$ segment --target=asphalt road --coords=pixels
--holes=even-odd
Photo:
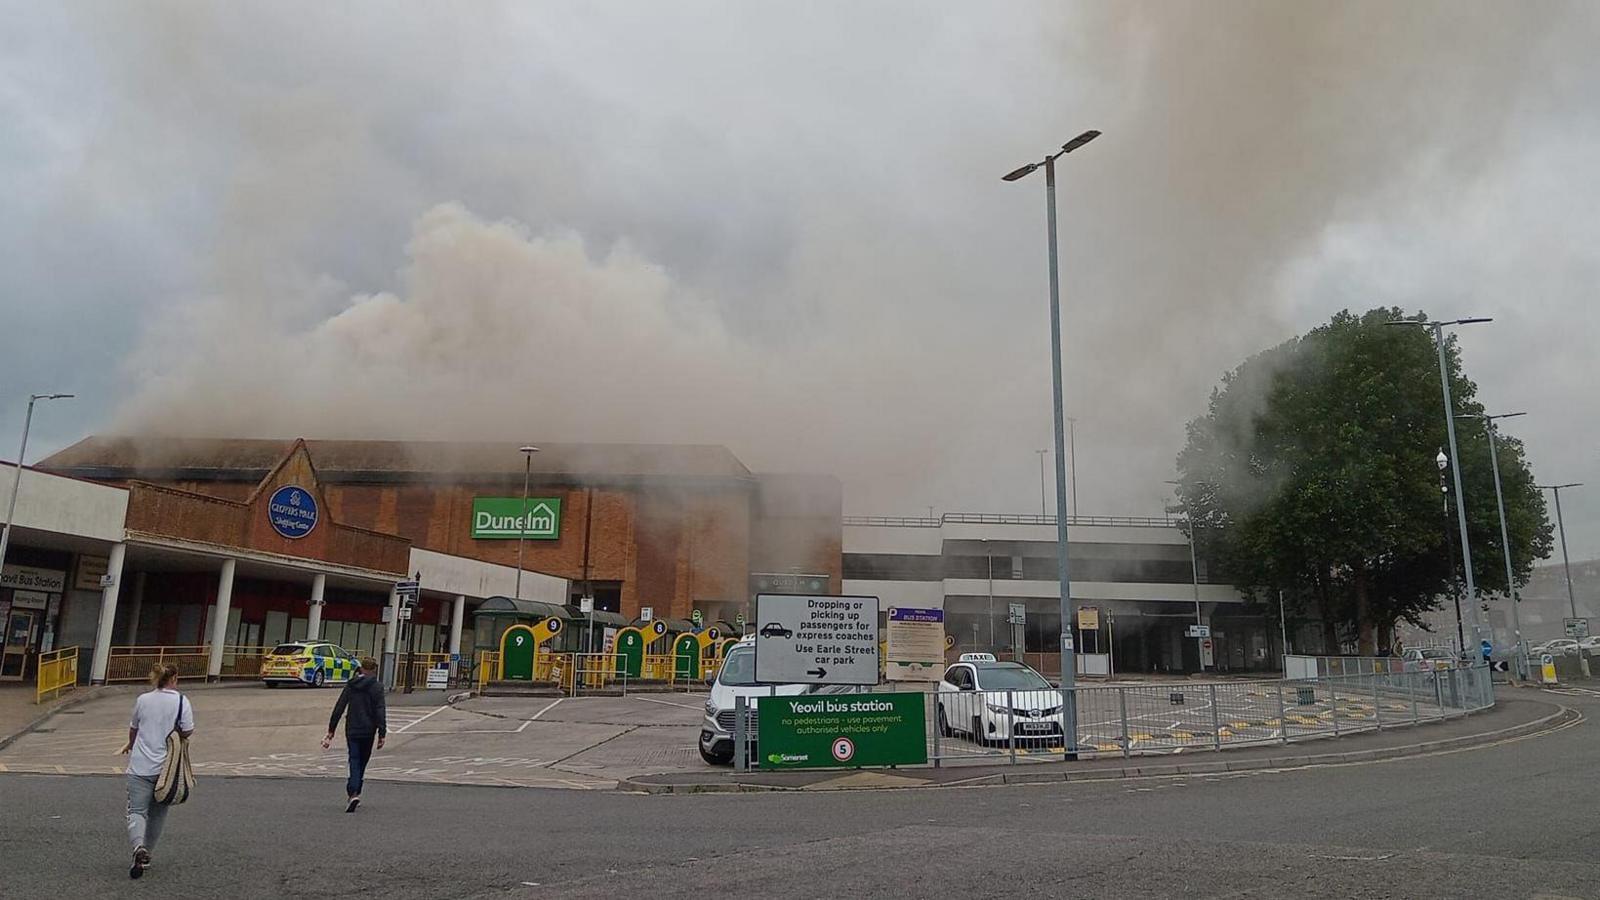
[[[849,896],[1252,897],[1600,897],[1600,868],[1594,852],[1600,819],[1600,694],[1541,695],[1583,709],[1590,719],[1567,730],[1466,751],[1388,762],[1265,773],[1098,783],[907,791],[674,796],[390,783],[371,786],[362,812],[343,815],[339,784],[327,780],[208,778],[189,805],[174,811],[153,871],[137,884],[126,880],[120,779],[0,774],[0,842],[7,850],[4,896],[325,897],[336,894],[406,897],[573,897],[684,896],[841,897]]]

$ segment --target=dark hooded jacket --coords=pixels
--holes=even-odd
[[[334,733],[341,717],[347,714],[345,730],[347,738],[386,737],[387,730],[384,692],[381,684],[377,678],[368,674],[358,674],[345,687],[332,713],[328,730],[330,734]]]

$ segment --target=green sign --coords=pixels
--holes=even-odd
[[[552,540],[560,538],[561,498],[528,498],[525,517],[523,513],[523,500],[518,498],[476,497],[473,501],[471,537],[477,540],[516,539],[520,536],[531,540]]]
[[[905,692],[764,697],[757,700],[760,767],[772,769],[875,766],[925,764],[927,760],[925,695],[921,691]]]

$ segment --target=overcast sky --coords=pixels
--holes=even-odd
[[[1600,427],[1594,418],[1600,270],[1600,7],[1583,3],[660,3],[0,3],[0,324],[0,456],[11,458],[29,391],[77,391],[36,415],[31,459],[97,430],[274,436],[722,442],[757,470],[832,470],[846,481],[848,512],[1037,511],[1039,449],[1050,445],[1043,179],[1003,185],[998,176],[1091,126],[1106,133],[1059,169],[1068,409],[1076,418],[1081,512],[1158,515],[1184,431],[1225,369],[1344,308],[1396,305],[1442,317],[1495,316],[1461,335],[1467,370],[1491,411],[1528,411],[1513,423],[1542,481],[1590,481],[1565,501],[1573,556],[1600,557]]]

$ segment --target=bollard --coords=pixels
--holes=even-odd
[[[1334,736],[1338,737],[1340,733],[1338,718],[1339,716],[1337,706],[1336,677],[1330,677],[1329,682],[1330,710]]]
[[[1373,675],[1373,695],[1374,713],[1377,730],[1383,731],[1382,706],[1379,687],[1379,676]]]
[[[1288,744],[1288,727],[1283,690],[1283,683],[1280,679],[1276,685],[1277,712],[1280,730],[1280,743]]]
[[[1121,734],[1122,756],[1127,759],[1130,755],[1130,738],[1126,699],[1126,688],[1118,687],[1120,717],[1121,721]]]
[[[1220,720],[1220,714],[1217,700],[1216,685],[1213,683],[1208,685],[1209,700],[1211,705],[1212,721],[1212,731],[1214,750],[1221,751]]]
[[[940,707],[940,693],[936,685],[933,691],[934,705],[934,715],[932,719],[932,744],[933,748],[932,759],[934,768],[940,768],[942,759],[941,754],[941,730],[939,713]]]
[[[1014,702],[1013,691],[1009,689],[1006,692],[1006,707],[1008,714],[1005,718],[1008,722],[1008,736],[1010,763],[1016,765],[1016,738],[1017,726]]]
[[[735,698],[735,707],[736,719],[734,729],[734,755],[736,772],[748,772],[748,762],[747,731],[746,718],[747,702],[745,697],[741,695]]]

